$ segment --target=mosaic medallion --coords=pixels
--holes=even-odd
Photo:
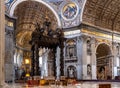
[[[13,0],[5,0],[6,5],[7,4],[13,2]]]
[[[78,12],[78,8],[76,4],[72,2],[70,3],[68,3],[63,7],[62,11],[62,15],[65,20],[69,20],[73,19],[77,16]]]
[[[7,13],[8,8],[9,10],[10,4],[15,0],[4,0],[5,4],[5,10]]]

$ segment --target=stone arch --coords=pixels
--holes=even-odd
[[[107,45],[110,49],[112,55],[112,46],[109,44],[105,42],[100,42],[96,45],[95,50],[96,53],[97,51],[97,49],[99,45],[103,44]]]
[[[111,55],[111,49],[109,45],[105,43],[101,43],[97,46],[96,51],[97,52],[98,51],[99,53],[99,47],[101,52],[102,49],[103,48],[105,50],[107,51],[104,53],[100,52],[102,53],[100,55],[104,56],[102,55]],[[100,57],[99,55],[96,57]]]
[[[33,0],[31,1],[36,1],[44,5],[50,9],[52,11],[56,18],[57,19],[58,27],[59,27],[63,26],[61,25],[61,21],[58,14],[57,13],[49,4],[44,1],[40,0]],[[19,4],[25,1],[28,1],[26,0],[16,0],[18,1],[14,2],[9,10],[9,15],[12,16],[13,16],[15,9]]]
[[[112,53],[111,49],[109,45],[105,43],[101,43],[97,46],[96,51],[96,61],[97,75],[97,79],[101,80],[105,80],[113,78],[112,77],[112,68],[111,70],[112,66]]]

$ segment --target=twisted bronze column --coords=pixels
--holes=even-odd
[[[56,54],[55,56],[56,52],[56,48],[53,49],[54,57],[54,75],[56,78],[57,75],[57,73],[56,68],[57,70],[56,65]]]
[[[38,44],[35,44],[35,75],[37,76],[41,75],[39,73],[39,49]]]
[[[35,75],[34,71],[35,73],[35,68],[34,70],[35,66],[34,62],[35,64],[34,54],[34,45],[32,45],[31,52],[32,50],[31,61],[31,66],[32,64],[31,69],[31,76],[34,76]]]
[[[60,39],[60,46],[59,44],[60,48],[60,75],[63,76],[64,76],[64,58],[63,53],[64,55],[63,51],[64,47],[64,40],[62,36]]]

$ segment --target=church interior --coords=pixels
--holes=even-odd
[[[0,88],[39,88],[42,86],[46,88],[89,88],[87,87],[96,88],[120,88],[118,82],[120,82],[120,0],[1,0],[0,3]]]

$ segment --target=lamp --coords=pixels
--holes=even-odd
[[[25,60],[25,64],[30,64],[30,60],[28,58],[26,59]]]
[[[26,77],[30,77],[30,74],[28,73],[26,73]]]

